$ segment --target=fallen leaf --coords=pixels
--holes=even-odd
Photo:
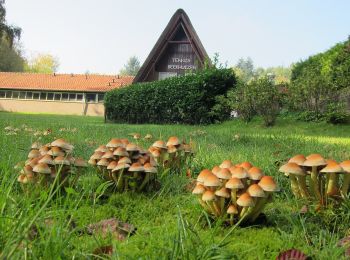
[[[289,250],[282,252],[276,257],[276,260],[303,260],[310,259],[310,257],[309,257],[299,250],[295,249],[289,249]]]
[[[93,252],[94,255],[99,255],[97,256],[106,255],[112,255],[113,251],[113,249],[112,245],[106,245],[108,246],[103,246],[96,248]]]
[[[308,209],[307,205],[303,205],[299,212],[300,214],[304,214],[308,213]]]
[[[92,235],[93,234],[100,234],[104,237],[105,237],[110,233],[112,234],[114,238],[120,241],[121,241],[125,240],[128,236],[133,234],[136,230],[136,228],[131,224],[123,222],[120,221],[115,218],[110,218],[112,219],[106,219],[96,223],[88,225],[87,229],[87,233]]]

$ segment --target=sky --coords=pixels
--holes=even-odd
[[[97,0],[6,0],[7,22],[19,26],[23,30],[21,43],[25,56],[30,57],[38,53],[50,53],[59,59],[59,73],[84,73],[117,74],[129,58],[135,54],[142,63],[149,53],[175,11],[180,7],[185,10],[210,57],[218,53],[222,63],[232,66],[242,57],[251,57],[255,65],[263,67],[276,66],[286,66],[327,49],[338,42],[346,40],[350,33],[350,0],[344,0],[196,0]]]

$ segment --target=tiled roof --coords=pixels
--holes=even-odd
[[[59,91],[69,91],[92,92],[104,92],[127,85],[131,84],[133,80],[132,76],[101,75],[91,74],[48,74],[28,73],[6,72],[0,72],[0,89],[15,89],[36,90]]]

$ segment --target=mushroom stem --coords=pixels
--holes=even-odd
[[[265,206],[270,199],[272,193],[270,192],[266,192],[266,197],[259,199],[254,208],[254,210],[250,217],[251,222],[254,222],[259,216],[263,210]]]
[[[306,183],[306,176],[304,175],[302,176],[297,176],[297,180],[299,185],[299,190],[302,198],[308,198],[310,197]]]
[[[348,192],[350,184],[350,173],[346,173],[344,176],[343,185],[342,183],[341,191],[342,197],[345,198],[347,197]]]
[[[300,198],[300,192],[298,182],[295,176],[296,175],[290,174],[289,173],[289,177],[291,182],[291,189],[293,193],[296,196],[294,197]]]
[[[145,186],[146,185],[147,185],[150,180],[150,173],[148,172],[146,172],[145,177],[139,188],[139,191],[142,191]]]
[[[339,195],[338,182],[338,175],[335,173],[330,173],[329,175],[329,179],[327,185],[327,195],[330,196],[334,196]]]
[[[231,192],[231,198],[232,204],[237,205],[236,200],[237,202],[237,189],[232,189]]]
[[[220,216],[221,214],[222,213],[224,212],[225,203],[225,199],[226,198],[222,197],[220,199],[220,207],[219,205],[220,211]]]
[[[252,213],[252,212],[255,207],[243,207],[242,212],[241,210],[240,217],[241,219],[245,218]]]
[[[311,177],[311,181],[312,181],[315,194],[315,197],[321,201],[321,204],[323,204],[323,199],[321,195],[320,188],[319,178],[317,168],[317,166],[312,166]]]

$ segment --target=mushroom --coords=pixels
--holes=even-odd
[[[209,176],[214,174],[209,170],[207,169],[203,169],[197,177],[197,182],[203,184],[204,184],[205,179]]]
[[[71,152],[74,148],[74,146],[68,143],[66,140],[62,139],[58,139],[54,141],[51,144],[52,147],[57,147],[61,148],[66,151],[69,152]]]
[[[204,180],[204,186],[208,187],[210,190],[215,191],[216,188],[222,186],[222,185],[218,177],[217,177],[213,174],[211,174],[207,176],[206,177]]]
[[[224,212],[223,211],[225,206],[225,200],[226,198],[230,198],[230,193],[228,189],[224,187],[223,187],[220,189],[215,191],[215,195],[219,197],[220,197],[220,205],[219,203],[220,214]]]
[[[65,153],[60,149],[62,148],[58,147],[54,146],[55,147],[51,147],[51,149],[46,153],[54,157],[63,156],[65,156]]]
[[[116,183],[117,189],[118,191],[122,191],[124,184],[123,175],[126,169],[130,168],[130,164],[122,162],[123,163],[118,163],[116,167],[112,170],[112,177]],[[117,173],[119,173],[118,179],[115,175]]]
[[[306,183],[306,175],[302,168],[297,164],[292,162],[284,165],[280,167],[279,171],[284,173],[288,173],[291,181],[291,188],[293,193],[297,198],[300,197],[307,198],[310,196],[308,190]]]
[[[120,159],[122,157],[129,156],[129,155],[125,148],[123,147],[119,147],[115,149],[113,153],[113,155],[118,157]]]
[[[255,205],[259,204],[259,201],[266,197],[264,190],[257,184],[253,184],[248,187],[247,191],[249,194],[254,200]],[[254,208],[251,213],[251,215],[253,215],[256,208]]]
[[[202,200],[207,204],[209,209],[210,209],[211,213],[215,215],[216,216],[220,216],[220,211],[216,203],[216,197],[214,191],[210,190],[206,190],[203,194],[202,196]]]
[[[229,179],[231,179],[232,176],[230,172],[227,168],[221,168],[220,170],[216,172],[217,173],[213,175],[215,175],[220,179],[223,185],[224,186]]]
[[[225,185],[226,188],[231,189],[231,198],[232,204],[236,205],[237,197],[237,193],[238,189],[242,189],[244,188],[244,184],[241,181],[241,180],[235,177],[234,177],[230,179]]]
[[[40,150],[34,149],[33,149],[29,152],[28,157],[28,159],[31,159],[40,157],[41,155],[39,151]]]
[[[233,224],[234,215],[238,214],[238,211],[236,206],[231,204],[228,208],[227,210],[227,214],[230,215],[230,225],[234,225]]]
[[[220,165],[219,167],[222,168],[229,168],[233,165],[231,161],[229,160],[224,160]]]
[[[151,174],[153,174],[157,173],[157,171],[156,167],[152,166],[151,163],[145,163],[143,167],[146,174],[143,181],[140,186],[139,189],[139,190],[143,190],[143,189],[149,182],[152,178],[151,179]]]
[[[241,219],[245,219],[251,212],[252,211],[254,206],[255,206],[255,203],[253,199],[249,194],[250,193],[246,192],[239,197],[237,201],[237,205],[238,205],[244,208],[241,210],[240,217]]]
[[[174,136],[173,136],[169,138],[166,144],[167,148],[169,146],[175,146],[177,149],[181,144],[181,143],[178,137]]]
[[[339,191],[338,182],[338,178],[337,173],[342,173],[343,171],[342,167],[335,161],[331,160],[329,160],[327,166],[320,171],[322,173],[327,173],[329,174],[327,180],[328,178],[326,193],[329,196],[336,196],[340,195]]]
[[[259,182],[264,175],[263,171],[260,168],[256,167],[251,167],[248,171],[248,176],[251,181],[250,183],[252,184],[257,183]]]
[[[341,194],[344,199],[345,197],[346,199],[350,184],[350,160],[347,160],[340,163],[340,165],[343,169],[345,173],[343,183],[341,189]]]
[[[205,186],[199,183],[198,182],[192,192],[192,194],[197,195],[198,197],[199,202],[203,208],[207,211],[208,211],[207,205],[206,205],[202,199],[202,196],[203,194],[206,190]]]
[[[241,167],[245,169],[246,171],[250,171],[248,170],[254,166],[250,163],[251,162],[246,161],[242,163],[241,162],[240,167]]]
[[[108,151],[110,149],[106,148],[108,147],[104,145],[100,145],[96,150],[95,148],[95,152],[100,152],[104,153]]]
[[[118,147],[122,147],[124,146],[123,142],[120,139],[114,138],[112,139],[107,143],[106,147],[110,149],[113,149]]]
[[[31,145],[31,149],[34,149],[39,150],[42,146],[39,142],[35,142]]]
[[[133,173],[133,178],[132,182],[126,182],[125,188],[127,191],[128,187],[129,186],[130,186],[134,189],[132,190],[135,191],[137,187],[137,180],[141,178],[140,173],[144,172],[144,168],[141,164],[136,162],[137,163],[133,163],[128,170],[131,173]]]
[[[232,175],[232,177],[235,177],[241,180],[245,188],[246,186],[247,188],[247,180],[246,180],[248,176],[249,176],[247,171],[244,168],[240,167],[232,167],[231,166],[230,171]]]

